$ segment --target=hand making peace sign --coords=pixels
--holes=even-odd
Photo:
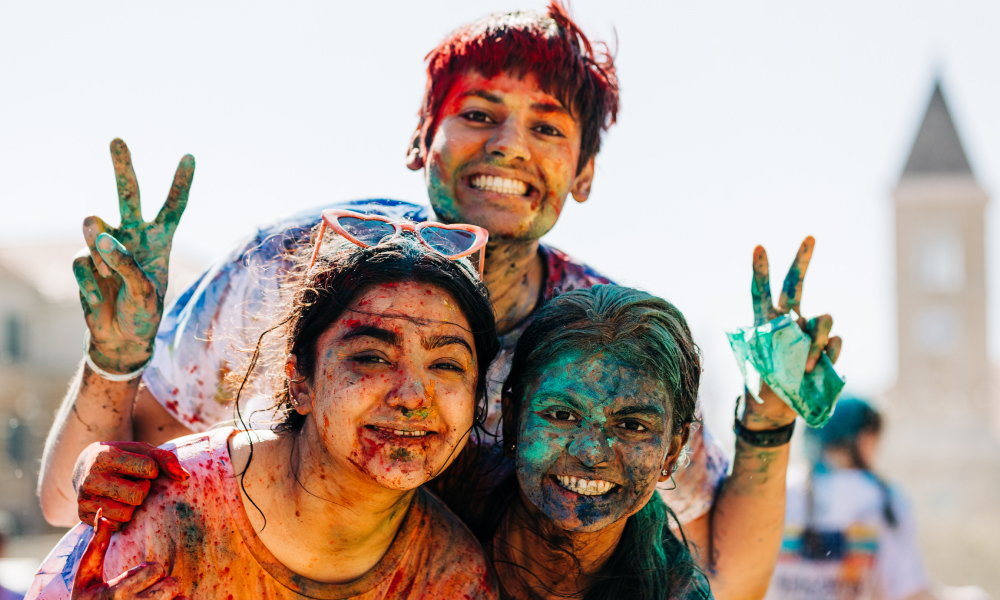
[[[843,340],[837,336],[829,337],[833,322],[832,317],[827,314],[807,320],[801,316],[800,309],[804,279],[814,249],[815,241],[811,235],[804,239],[792,264],[785,278],[777,307],[774,306],[770,289],[768,260],[765,249],[760,245],[755,248],[753,258],[753,280],[751,290],[754,313],[754,325],[759,326],[794,310],[798,319],[798,324],[811,339],[811,343],[806,363],[806,372],[811,372],[819,359],[821,352],[826,352],[832,363],[837,361]]]
[[[111,152],[116,176],[121,224],[115,229],[95,215],[84,219],[83,231],[89,249],[78,254],[73,263],[86,320],[91,333],[90,356],[99,367],[115,373],[128,373],[143,365],[151,354],[153,342],[162,315],[164,295],[167,286],[168,264],[173,235],[187,203],[195,166],[194,158],[189,154],[183,157],[176,171],[171,189],[161,210],[152,222],[143,222],[138,186],[129,151],[124,142],[117,138],[111,142]]]
[[[833,363],[839,356],[842,342],[838,336],[829,337],[834,319],[829,315],[823,315],[807,320],[800,315],[800,309],[804,278],[812,256],[815,240],[810,235],[802,243],[784,281],[777,306],[774,306],[770,289],[768,260],[765,249],[760,245],[755,248],[753,256],[753,275],[751,292],[754,314],[754,326],[760,326],[794,310],[798,325],[810,339],[810,346],[805,366],[805,372],[812,372],[823,351]],[[748,394],[742,422],[748,429],[759,430],[785,426],[795,420],[796,411],[779,398],[767,385],[763,384],[759,395],[763,403],[759,404],[750,400]]]

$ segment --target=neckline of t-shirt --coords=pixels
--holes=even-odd
[[[278,561],[260,539],[250,522],[241,498],[237,475],[234,471],[229,453],[229,439],[239,431],[233,427],[214,434],[211,452],[219,462],[222,486],[222,492],[225,496],[231,517],[247,548],[255,560],[274,580],[294,593],[318,600],[342,600],[355,597],[370,591],[397,571],[399,565],[410,548],[412,540],[420,538],[414,532],[422,523],[420,516],[426,512],[426,499],[422,488],[418,489],[396,534],[386,553],[376,565],[357,580],[342,584],[316,582],[294,572]]]

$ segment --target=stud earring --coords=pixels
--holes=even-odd
[[[509,449],[512,453],[516,451],[516,444],[511,444]]]
[[[661,476],[665,476],[669,475],[668,471],[666,469],[662,469],[661,472]]]

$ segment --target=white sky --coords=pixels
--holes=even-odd
[[[756,242],[766,245],[779,281],[803,236],[813,234],[819,240],[803,296],[805,313],[831,312],[846,345],[840,368],[855,391],[873,394],[891,385],[895,377],[894,254],[889,194],[900,172],[930,94],[934,74],[939,75],[978,180],[995,193],[1000,175],[1000,35],[1000,3],[955,0],[807,3],[797,1],[711,2],[576,0],[571,10],[590,37],[608,39],[617,30],[622,100],[620,120],[605,141],[590,202],[569,207],[548,241],[623,282],[664,295],[685,311],[708,358],[704,389],[714,422],[724,423],[740,384],[722,330],[750,323],[750,255]],[[196,261],[207,261],[258,222],[320,203],[375,196],[427,201],[421,176],[404,169],[403,156],[424,85],[423,57],[449,30],[494,10],[545,7],[540,0],[477,2],[462,0],[396,1],[344,4],[331,2],[3,3],[0,7],[0,176],[3,182],[0,244],[78,239],[81,218],[92,213],[117,222],[117,200],[107,145],[117,135],[130,145],[149,219],[158,211],[179,158],[190,151],[198,165],[190,203],[177,235],[175,253]],[[998,281],[1000,246],[989,243],[991,281]],[[1000,326],[991,326],[990,347],[998,355]],[[987,227],[997,230],[993,211]]]

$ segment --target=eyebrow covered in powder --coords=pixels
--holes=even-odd
[[[536,102],[531,105],[531,109],[537,112],[545,114],[557,113],[564,114],[577,121],[573,113],[560,103],[556,102]],[[496,104],[503,104],[503,98],[496,94],[483,90],[475,89],[462,92],[458,97],[460,99],[468,97],[477,97]]]
[[[561,391],[548,391],[541,387],[536,393],[536,397],[541,396],[540,400],[545,403],[553,401],[563,403],[578,411],[583,412],[587,409],[571,394],[568,394]]]
[[[473,90],[468,90],[461,93],[458,97],[460,99],[468,97],[477,97],[492,103],[500,104],[504,103],[502,97],[487,91],[475,89]]]
[[[656,403],[644,404],[646,403],[622,407],[622,408],[612,412],[610,416],[619,418],[633,415],[662,418],[666,418],[667,412],[665,408]],[[545,398],[543,400],[562,402],[579,411],[583,412],[587,410],[585,406],[572,394],[569,394],[562,391],[547,391],[544,386],[535,393]]]
[[[665,415],[665,410],[659,406],[651,404],[644,405],[628,406],[614,412],[613,416],[620,417],[636,415],[644,415],[661,417]]]
[[[392,346],[402,346],[402,337],[393,331],[372,325],[365,325],[351,329],[341,337],[342,342],[362,337],[372,338]],[[461,345],[467,349],[470,354],[474,354],[472,347],[466,340],[460,337],[451,335],[424,336],[421,341],[423,349],[430,350],[453,344]]]
[[[565,114],[575,121],[576,120],[570,111],[560,104],[549,102],[539,102],[531,105],[532,110],[536,112],[548,114],[553,113]]]
[[[443,347],[449,345],[455,344],[463,346],[467,349],[470,354],[473,354],[473,350],[469,343],[461,337],[449,335],[440,335],[436,336],[424,337],[422,340],[423,349],[430,350]]]

